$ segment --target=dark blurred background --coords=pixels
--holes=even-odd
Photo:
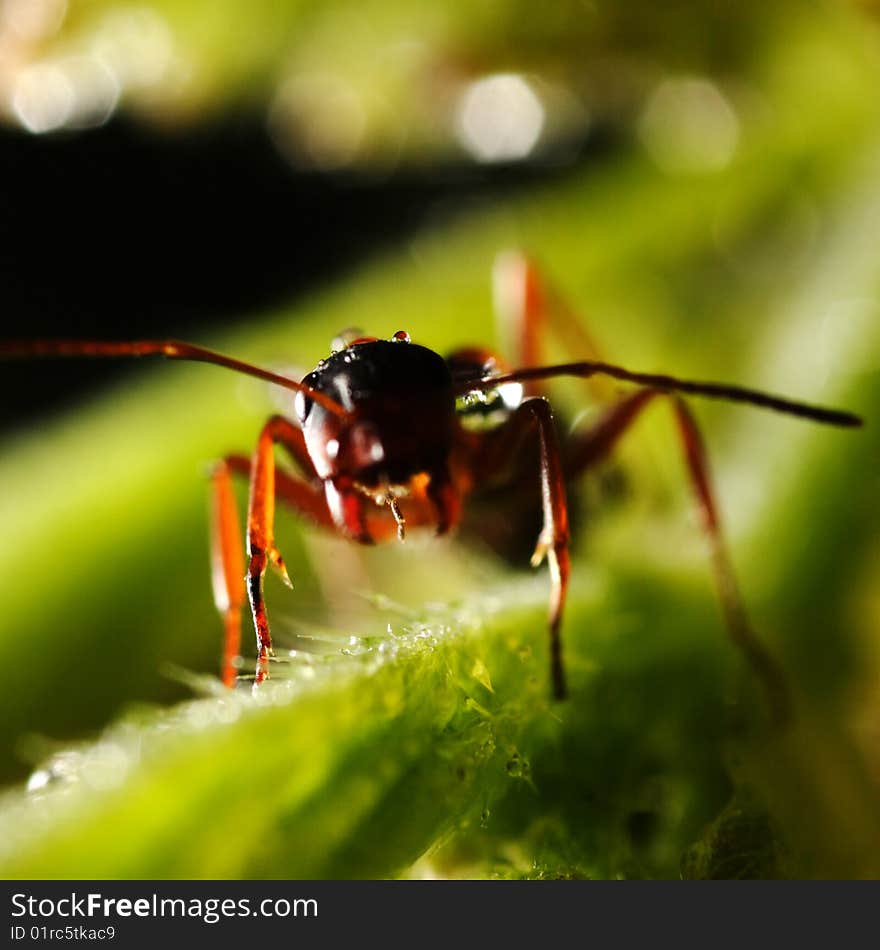
[[[294,299],[408,237],[428,222],[563,176],[613,148],[613,129],[594,130],[566,152],[564,161],[483,165],[450,160],[437,167],[405,168],[381,175],[295,169],[278,153],[259,114],[244,114],[198,122],[181,129],[160,129],[121,116],[96,129],[36,136],[13,128],[0,129],[0,275],[4,337],[130,338],[165,336],[199,339],[209,327],[217,328]],[[64,407],[131,370],[123,362],[60,361],[50,367],[11,363],[0,367],[0,428],[13,429],[33,424],[43,412]]]

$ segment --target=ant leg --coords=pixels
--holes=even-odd
[[[301,429],[282,416],[274,416],[270,421],[276,432],[276,439],[294,460],[305,477],[315,482],[315,490],[309,491],[308,485],[287,475],[281,470],[276,471],[279,491],[283,480],[299,487],[291,489],[296,496],[299,491],[304,492],[303,501],[308,505],[312,496],[319,493],[321,485],[305,443],[305,439]],[[230,455],[226,460],[238,474],[249,476],[251,469],[251,460],[239,455]],[[323,515],[319,515],[318,520],[322,520]]]
[[[291,583],[274,540],[275,474],[274,444],[296,429],[289,421],[279,416],[274,416],[263,426],[252,460],[248,509],[247,542],[248,563],[246,581],[257,641],[257,665],[255,685],[268,678],[268,667],[272,646],[264,598],[264,576],[269,562],[276,567],[287,584]]]
[[[224,621],[225,637],[222,671],[224,685],[231,687],[235,682],[241,635],[241,609],[246,601],[244,554],[231,478],[233,474],[251,477],[252,461],[243,455],[229,455],[216,465],[212,474],[213,499],[211,533],[212,575],[215,604]],[[334,528],[322,491],[276,467],[275,476],[275,491],[276,497],[320,526]],[[305,466],[309,457],[301,459],[298,446],[302,438],[301,430],[293,429],[299,438],[288,439],[293,434],[279,426],[276,435],[280,443]]]
[[[444,469],[433,472],[428,486],[427,494],[433,505],[436,515],[436,535],[441,536],[447,534],[460,520],[461,516],[462,502],[461,497],[450,477],[448,470]]]
[[[275,490],[276,498],[282,501],[298,513],[305,516],[316,525],[331,528],[335,527],[326,504],[322,489],[275,466]],[[244,455],[229,455],[223,461],[233,473],[250,479],[252,460]],[[285,448],[290,448],[286,443],[282,443]]]
[[[541,397],[526,398],[513,413],[504,427],[493,434],[478,464],[480,473],[489,476],[498,471],[516,454],[524,438],[537,426],[539,437],[543,525],[531,561],[533,567],[539,566],[546,556],[551,576],[551,590],[549,610],[550,663],[553,694],[556,699],[564,699],[567,692],[562,653],[560,630],[570,576],[569,530],[564,476],[558,439],[549,402]]]
[[[244,580],[244,557],[241,539],[241,532],[232,485],[231,467],[226,460],[217,463],[212,474],[212,497],[210,537],[213,593],[215,605],[223,619],[225,633],[222,666],[222,682],[227,687],[234,686],[236,675],[236,662],[240,651],[241,629],[241,611],[246,599]]]
[[[564,300],[544,279],[537,264],[521,251],[507,251],[497,256],[493,269],[493,300],[499,337],[506,345],[514,365],[525,367],[541,366],[546,360],[546,330],[554,333],[565,352],[580,354],[583,359],[601,359],[600,348],[579,317]],[[607,380],[595,377],[586,381],[593,398],[606,402],[613,398],[613,390]],[[527,395],[540,393],[536,382],[528,381],[523,385]]]
[[[602,460],[612,452],[616,444],[648,403],[661,394],[660,390],[650,389],[642,389],[625,396],[604,411],[600,418],[584,431],[571,433],[567,447],[565,465],[568,478],[574,478]]]
[[[214,602],[224,622],[225,636],[222,669],[222,680],[227,687],[234,685],[241,638],[241,609],[246,600],[244,558],[241,541],[241,532],[231,480],[232,472],[250,477],[251,465],[249,458],[232,455],[217,464],[212,475],[211,557]],[[326,505],[322,505],[323,498],[306,484],[279,470],[276,474],[276,493],[298,510],[319,523],[326,520]],[[285,447],[305,471],[315,474],[300,429],[283,430],[283,443]]]
[[[276,494],[320,524],[332,525],[332,520],[322,497],[307,484],[276,471],[273,446],[278,442],[288,448],[295,457],[301,458],[302,432],[283,416],[272,416],[262,429],[250,465],[235,455],[226,461],[226,468],[250,472],[250,491],[248,508],[246,589],[251,608],[257,641],[257,669],[255,682],[260,683],[268,677],[268,666],[272,648],[263,590],[263,581],[266,569],[271,564],[290,587],[290,582],[283,559],[274,543],[274,513]],[[226,604],[221,592],[220,607]],[[219,529],[214,536],[223,537]],[[230,603],[237,598],[228,596]]]
[[[627,431],[643,409],[657,396],[666,396],[671,398],[691,485],[697,500],[703,529],[709,541],[714,579],[725,622],[732,640],[741,651],[764,690],[773,722],[781,726],[791,718],[791,700],[783,672],[773,657],[762,644],[751,627],[736,580],[734,569],[725,544],[707,456],[700,430],[687,404],[679,396],[655,389],[646,389],[634,393],[610,408],[598,422],[585,432],[572,437],[572,449],[567,458],[567,476],[574,477],[609,454],[620,437]]]

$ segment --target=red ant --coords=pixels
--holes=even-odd
[[[506,318],[519,320],[517,369],[510,370],[497,355],[480,348],[460,348],[445,359],[399,330],[389,341],[350,333],[334,344],[334,351],[300,382],[191,344],[164,340],[132,342],[74,341],[16,341],[0,344],[0,357],[136,357],[152,355],[212,363],[295,391],[295,421],[277,414],[264,423],[253,456],[229,455],[214,467],[211,539],[214,600],[225,622],[223,682],[234,685],[240,642],[240,613],[248,597],[257,639],[256,684],[268,678],[272,646],[262,583],[270,565],[290,584],[273,532],[276,498],[317,523],[365,545],[403,537],[408,527],[432,527],[441,536],[460,524],[464,500],[510,475],[526,441],[537,436],[542,524],[530,563],[537,567],[546,557],[551,573],[549,628],[552,691],[557,700],[566,695],[560,631],[570,572],[568,511],[565,484],[608,455],[642,410],[659,396],[671,399],[689,475],[710,544],[716,585],[729,631],[762,683],[776,718],[786,717],[788,700],[780,671],[749,626],[724,544],[705,451],[699,429],[682,395],[694,395],[744,403],[822,423],[847,427],[861,425],[860,417],[737,386],[632,371],[596,358],[558,365],[540,365],[544,323],[552,315],[568,345],[595,356],[596,350],[576,320],[555,301],[552,307],[534,266],[520,255],[509,255],[500,287],[507,301]],[[549,402],[534,392],[535,381],[562,376],[615,379],[639,387],[605,407],[598,420],[560,444]],[[232,485],[234,472],[250,478],[246,568]],[[299,475],[275,468],[274,445],[283,445],[300,469]]]

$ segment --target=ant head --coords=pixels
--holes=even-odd
[[[398,331],[389,341],[356,335],[341,349],[319,363],[315,370],[303,379],[304,384],[336,401],[348,415],[334,415],[305,393],[297,393],[295,406],[311,458],[321,479],[345,478],[371,488],[385,484],[404,485],[417,473],[435,471],[444,464],[451,447],[455,421],[455,402],[450,372],[443,358],[432,350],[412,343],[406,331]]]

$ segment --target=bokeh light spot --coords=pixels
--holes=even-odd
[[[639,134],[650,155],[661,168],[670,173],[718,171],[726,167],[734,157],[739,137],[739,120],[729,101],[714,83],[701,78],[685,77],[664,80],[651,94],[639,121]]]
[[[519,160],[529,156],[538,142],[544,125],[545,113],[542,103],[530,85],[522,76],[515,74],[496,74],[475,81],[466,88],[459,101],[456,116],[456,132],[461,143],[477,160],[488,163]]]

